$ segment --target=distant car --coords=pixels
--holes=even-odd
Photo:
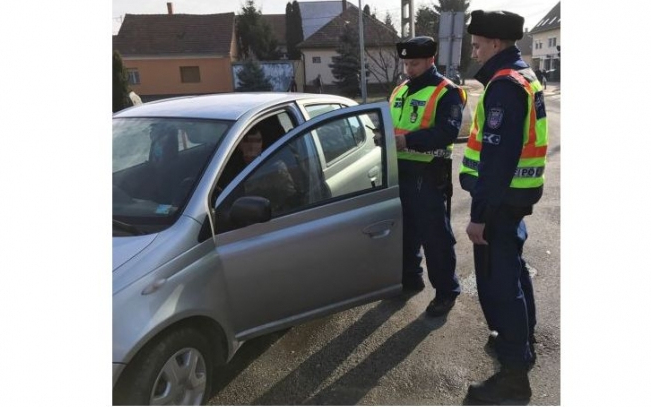
[[[134,405],[167,404],[205,404],[221,365],[230,360],[243,341],[401,292],[402,217],[397,180],[397,161],[391,121],[387,102],[358,105],[352,100],[332,95],[291,93],[237,93],[169,99],[128,108],[113,115],[113,403]],[[263,127],[263,153],[236,175],[224,171],[243,135],[256,124]],[[296,185],[280,206],[275,184],[267,181],[281,160]],[[264,194],[250,195],[248,185],[254,181],[266,186]]]

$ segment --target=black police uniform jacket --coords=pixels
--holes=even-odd
[[[493,82],[484,96],[484,111],[489,112],[493,109],[502,109],[503,115],[498,127],[489,129],[491,133],[500,133],[500,145],[493,145],[486,143],[482,146],[480,170],[480,181],[477,177],[467,174],[460,174],[460,182],[463,189],[470,192],[472,197],[471,218],[472,223],[485,223],[490,220],[495,212],[501,205],[505,205],[510,209],[523,215],[531,214],[532,207],[542,196],[543,187],[523,189],[509,188],[523,147],[523,131],[527,109],[527,95],[522,87],[508,79],[501,79]],[[522,59],[520,51],[516,46],[511,46],[495,55],[485,63],[475,76],[485,87],[497,71],[508,68],[518,70],[529,67]]]

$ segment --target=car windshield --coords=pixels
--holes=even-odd
[[[113,214],[114,224],[122,225],[121,230],[139,231],[143,233],[158,231],[172,224],[178,216],[180,211],[186,204],[214,152],[233,122],[227,121],[217,121],[163,118],[113,118],[112,166],[113,170]],[[131,229],[123,226],[128,225]]]

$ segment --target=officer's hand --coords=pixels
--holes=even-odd
[[[485,223],[477,223],[469,222],[467,227],[466,232],[469,238],[474,244],[483,245],[488,245],[488,243],[483,236],[485,228]]]
[[[398,151],[400,151],[406,149],[406,140],[404,135],[395,135],[396,147]]]

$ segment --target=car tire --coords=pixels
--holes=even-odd
[[[125,369],[113,391],[113,405],[204,405],[210,396],[214,374],[217,347],[211,347],[208,338],[192,327],[184,327],[168,333],[149,344],[138,353]]]

